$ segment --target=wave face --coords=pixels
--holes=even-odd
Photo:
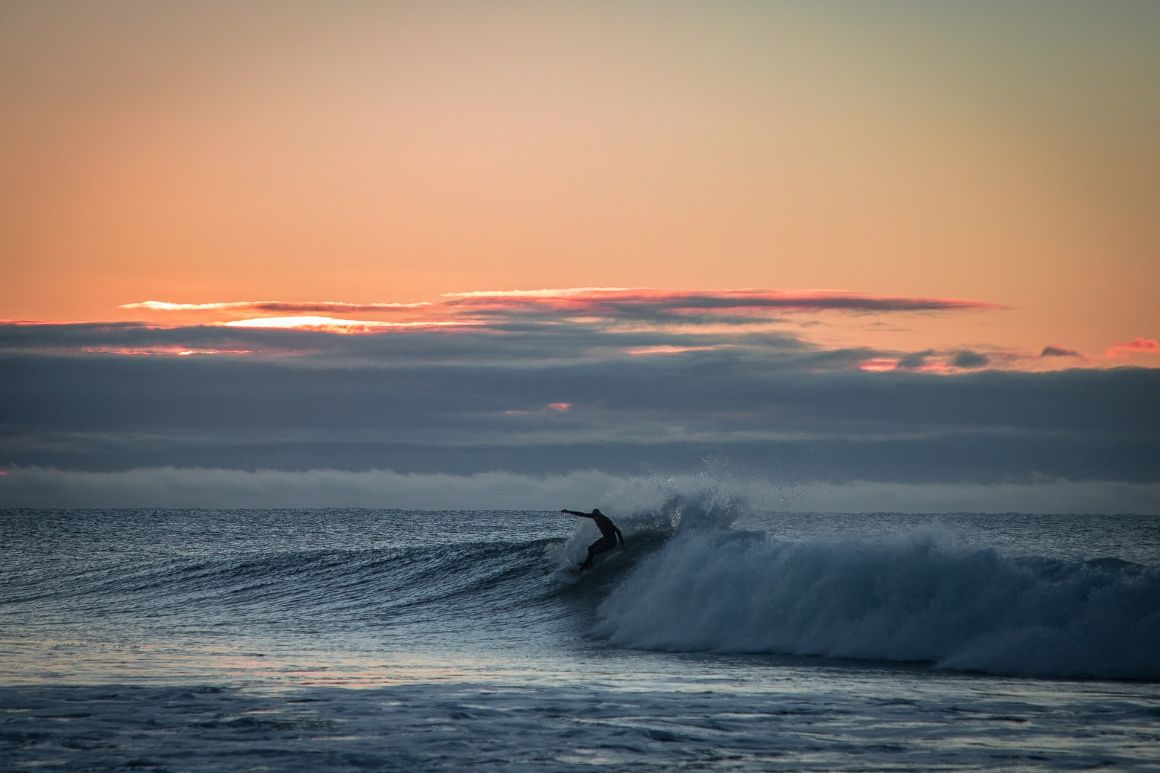
[[[942,668],[1009,675],[1076,678],[1160,679],[1160,570],[1114,559],[1077,562],[1003,557],[991,549],[959,549],[927,535],[892,539],[780,541],[752,531],[711,531],[682,533],[636,567],[601,603],[594,632],[615,645],[648,650],[791,654],[892,661],[924,661]]]
[[[16,572],[0,591],[0,631],[36,625],[111,628],[121,631],[226,627],[236,631],[322,631],[338,635],[367,632],[378,635],[431,633],[432,626],[446,632],[490,625],[499,608],[507,625],[527,625],[564,616],[553,602],[553,589],[545,580],[551,558],[559,550],[559,539],[535,539],[527,541],[467,541],[450,545],[356,549],[287,549],[261,554],[238,554],[207,557],[161,556],[119,558],[68,565],[38,563]]]

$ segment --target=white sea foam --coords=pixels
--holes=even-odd
[[[675,651],[765,652],[898,661],[927,661],[946,668],[1016,675],[1145,679],[1160,679],[1160,571],[1120,561],[1070,563],[1013,559],[991,550],[958,548],[928,534],[885,539],[781,541],[754,532],[692,530],[680,534],[639,564],[600,605],[595,633],[622,647]]]

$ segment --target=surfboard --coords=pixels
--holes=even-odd
[[[560,569],[553,573],[552,578],[556,581],[564,584],[575,585],[589,575],[595,572],[599,574],[605,564],[616,565],[622,558],[625,549],[622,545],[619,550],[608,551],[597,556],[592,566],[587,570],[582,572],[577,570],[574,566]]]

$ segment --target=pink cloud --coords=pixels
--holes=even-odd
[[[857,364],[857,368],[862,371],[869,372],[888,372],[896,370],[899,365],[899,360],[895,358],[890,358],[880,357],[863,360]]]
[[[691,345],[687,346],[675,345],[652,345],[626,349],[626,353],[633,356],[645,356],[672,355],[693,352],[711,351],[725,348],[729,348],[728,345]]]
[[[227,327],[275,329],[302,329],[345,334],[360,334],[419,328],[458,327],[469,326],[475,323],[467,321],[435,320],[399,322],[389,322],[335,318],[326,316],[306,315],[304,316],[262,317],[230,321],[221,324]]]
[[[1130,341],[1115,344],[1107,349],[1104,356],[1112,358],[1126,357],[1143,354],[1153,354],[1160,353],[1160,341],[1141,337],[1138,337]]]

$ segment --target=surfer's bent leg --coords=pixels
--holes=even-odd
[[[591,568],[593,562],[596,555],[603,552],[611,550],[616,547],[616,543],[615,538],[609,537],[602,537],[589,546],[586,559],[579,569],[582,571],[586,571]]]

